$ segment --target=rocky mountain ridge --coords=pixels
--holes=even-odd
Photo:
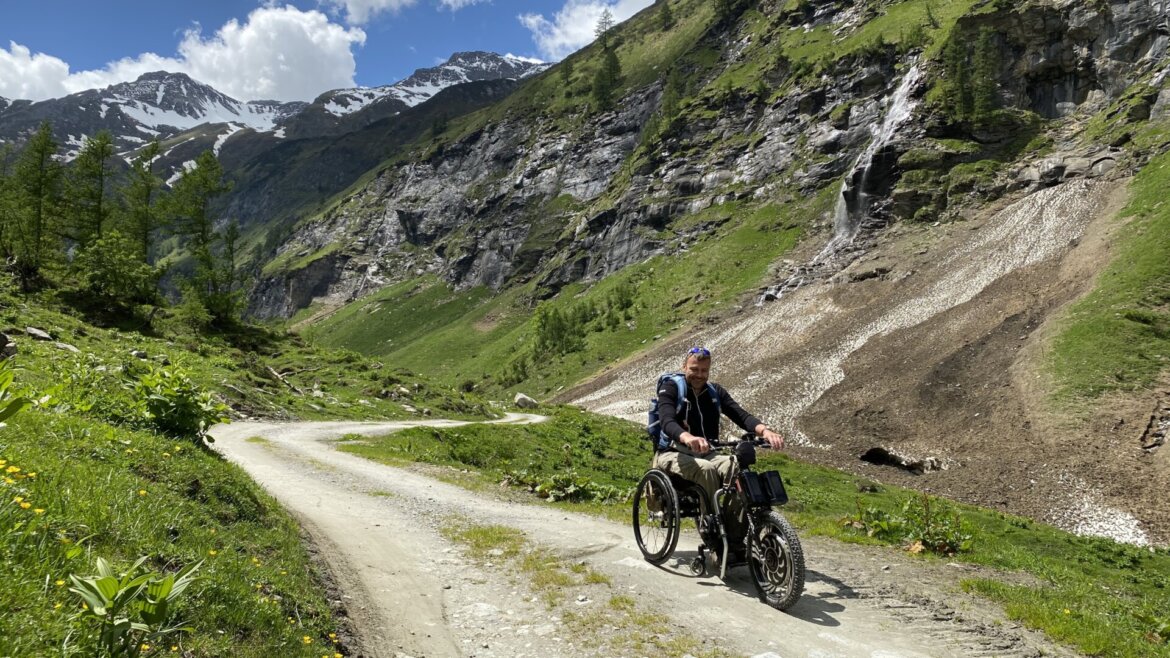
[[[238,101],[182,73],[154,72],[141,75],[137,80],[39,102],[3,100],[0,104],[0,143],[19,143],[45,120],[52,124],[56,138],[68,146],[64,158],[71,159],[88,136],[107,129],[114,134],[116,149],[126,157],[153,138],[214,149],[217,154],[232,141],[248,133],[267,135],[272,140],[346,134],[421,103],[448,87],[472,81],[519,78],[538,72],[547,66],[535,61],[483,52],[463,52],[434,68],[420,69],[403,81],[375,88],[338,89],[324,93],[312,102]],[[169,152],[164,153],[163,170],[177,171],[184,161]]]
[[[663,96],[663,80],[629,90],[614,110],[581,117],[581,124],[568,132],[549,114],[510,115],[461,137],[432,155],[382,170],[368,185],[319,220],[303,226],[278,253],[296,256],[305,266],[262,279],[250,304],[257,317],[286,317],[317,297],[338,303],[422,272],[435,272],[459,288],[485,285],[494,288],[535,277],[550,295],[569,281],[594,281],[660,251],[686,246],[688,233],[666,230],[673,221],[732,202],[757,202],[789,193],[815,194],[865,170],[863,194],[875,201],[864,220],[873,229],[898,219],[941,220],[970,200],[986,199],[1023,185],[1047,185],[1067,177],[1101,175],[1116,165],[1119,154],[1104,144],[1059,143],[1048,158],[956,182],[945,179],[957,164],[1016,158],[1026,133],[1040,139],[1042,120],[1093,116],[1141,81],[1152,91],[1139,99],[1134,118],[1165,111],[1164,72],[1154,71],[1167,49],[1166,2],[1110,1],[1106,11],[1091,3],[1063,0],[967,13],[955,25],[952,38],[973,43],[981,30],[993,30],[1001,62],[994,74],[1005,106],[1039,119],[1005,115],[999,125],[972,126],[945,116],[936,102],[920,108],[859,169],[856,165],[882,121],[890,97],[917,51],[886,46],[840,62],[818,79],[803,77],[779,94],[766,90],[791,75],[782,62],[761,81],[763,87],[700,95],[655,151],[636,154]],[[729,49],[725,60],[692,84],[700,88],[761,51],[768,36],[708,33],[704,46]],[[873,18],[869,3],[841,9],[829,2],[808,3],[806,31],[820,25],[845,32]],[[927,73],[911,94],[919,103],[942,73],[939,59],[927,58],[919,64]],[[960,152],[947,142],[957,138],[968,142]],[[778,274],[778,284],[791,280],[792,272]]]

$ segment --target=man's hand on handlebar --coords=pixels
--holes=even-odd
[[[711,446],[707,440],[703,437],[693,435],[688,432],[684,432],[680,437],[680,442],[697,455],[704,455],[711,451]]]
[[[762,425],[757,426],[755,434],[768,443],[769,447],[775,450],[781,450],[784,446],[784,440],[782,436],[776,432]]]

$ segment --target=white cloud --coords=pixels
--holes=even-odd
[[[308,100],[327,89],[353,86],[356,66],[352,51],[352,46],[364,44],[366,35],[360,28],[345,28],[332,22],[322,13],[315,11],[303,12],[289,5],[283,8],[261,8],[253,11],[244,26],[232,19],[211,38],[205,39],[196,31],[188,31],[178,49],[190,75],[234,97],[242,99]]]
[[[465,7],[486,2],[491,0],[439,0],[439,6],[455,11],[459,10]]]
[[[323,4],[345,10],[346,20],[350,25],[363,25],[376,15],[385,12],[395,12],[403,8],[413,6],[417,0],[323,0]],[[440,0],[445,4],[452,2],[462,5],[469,4],[476,0]]]
[[[0,95],[12,99],[40,99],[63,95],[62,81],[68,76],[68,65],[58,58],[40,53],[32,54],[28,48],[14,42],[10,42],[8,51],[0,47]]]
[[[160,70],[185,73],[239,100],[310,100],[327,89],[354,86],[355,63],[352,47],[364,44],[366,35],[360,28],[346,28],[331,21],[319,11],[301,11],[293,7],[266,6],[254,10],[243,24],[233,19],[206,39],[197,27],[187,32],[178,47],[179,57],[165,57],[149,53],[108,63],[104,69],[70,73],[68,63],[50,55],[30,53],[29,49],[13,42],[7,51],[0,47],[0,96],[34,100],[46,99],[135,79],[143,73]]]
[[[595,0],[567,0],[566,4],[555,14],[551,20],[540,14],[529,13],[520,15],[517,19],[532,32],[534,41],[542,55],[552,60],[559,60],[595,40],[594,30],[604,10],[609,9],[616,23],[622,22],[653,3],[653,0],[618,0],[612,3]]]

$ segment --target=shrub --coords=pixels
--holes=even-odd
[[[858,500],[858,515],[844,520],[843,525],[864,531],[866,535],[890,543],[899,543],[911,552],[917,553],[925,551],[948,556],[970,550],[973,538],[957,510],[940,499],[921,494],[904,500],[897,512],[889,512],[873,507],[863,508]]]
[[[227,407],[216,399],[212,393],[197,386],[184,371],[176,367],[163,367],[151,365],[145,374],[140,376],[134,386],[141,416],[159,432],[178,437],[189,437],[199,446],[203,439],[212,440],[205,432],[214,424],[227,421]]]

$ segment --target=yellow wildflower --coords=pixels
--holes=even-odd
[[[5,477],[4,480],[5,483],[10,485],[15,484],[15,480],[9,477]]]
[[[29,472],[27,475],[28,478],[36,478],[37,474],[36,472]]]
[[[36,508],[33,510],[35,514],[39,515],[44,514],[45,510],[46,509],[40,508]]]
[[[145,496],[147,495],[147,491],[145,489],[141,489],[137,492],[139,496]]]
[[[141,650],[143,651],[147,651],[150,649],[150,645],[145,643],[141,645]]]
[[[57,579],[54,584],[59,587],[64,585],[65,581],[61,579]]]
[[[328,636],[330,639],[336,641],[336,633],[329,633]]]
[[[58,602],[54,604],[54,608],[55,610],[61,608],[63,604],[59,602]]]
[[[312,642],[312,638],[309,636],[303,636],[302,641],[305,645],[313,643]]]
[[[171,652],[177,652],[179,648],[175,645],[172,645],[170,649]]]
[[[27,502],[22,502],[21,504],[20,502],[20,507],[27,510],[31,507],[31,503]]]
[[[12,500],[16,503],[20,503],[24,501],[24,500],[23,496],[17,496]]]
[[[208,554],[211,556],[215,556],[217,555],[217,551],[213,549],[212,549],[208,551]]]
[[[21,469],[18,467],[14,465],[9,465],[5,470],[7,473],[12,474],[18,473]]]

